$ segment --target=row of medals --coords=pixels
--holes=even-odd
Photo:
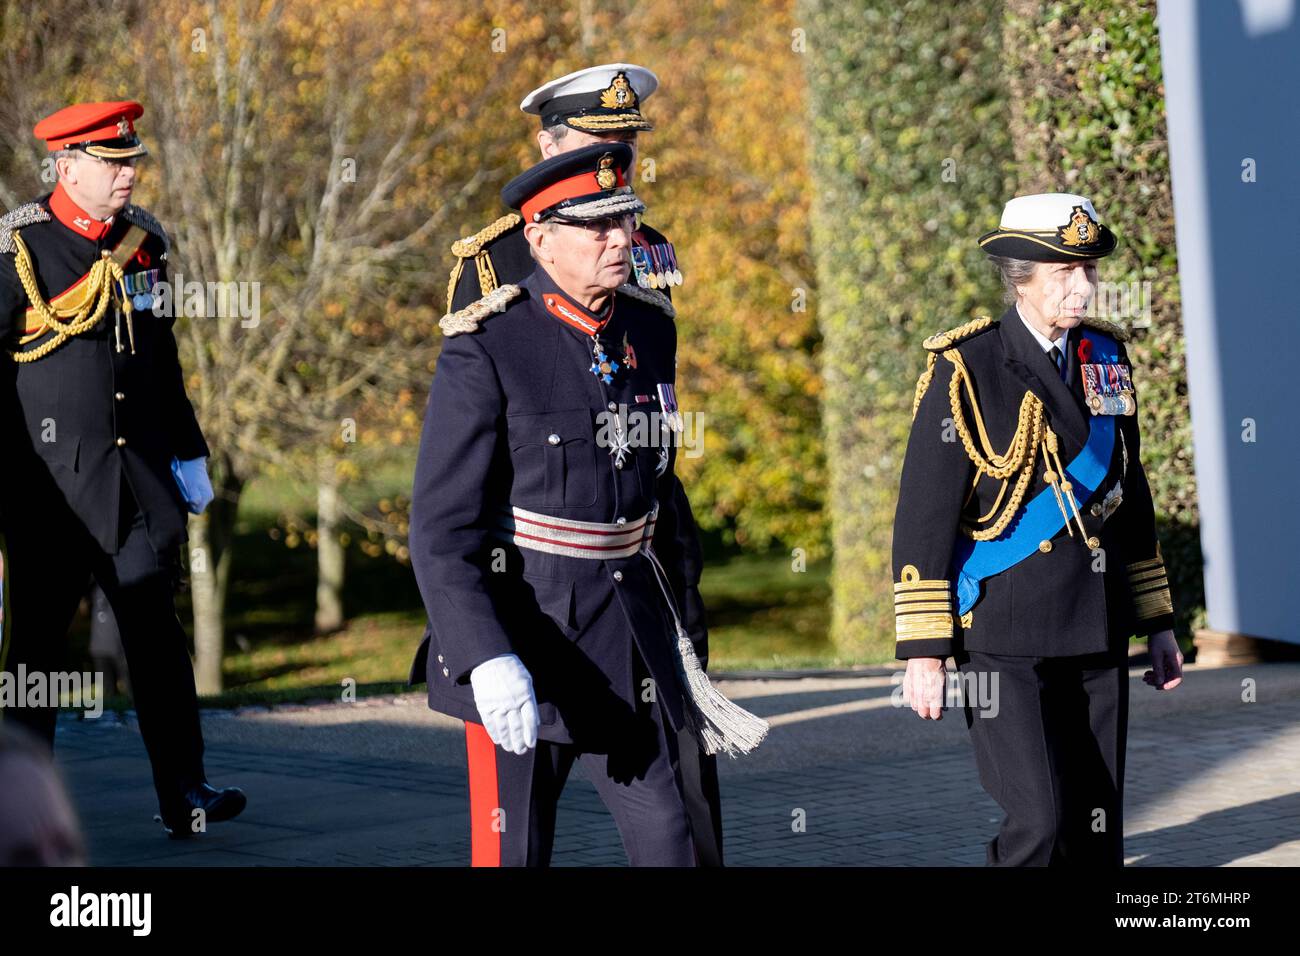
[[[644,288],[659,289],[682,285],[684,279],[676,261],[675,252],[670,242],[642,247],[638,245],[632,248],[632,261],[638,284]]]

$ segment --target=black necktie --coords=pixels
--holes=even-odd
[[[1056,368],[1064,381],[1065,376],[1065,357],[1061,349],[1054,344],[1049,351]]]

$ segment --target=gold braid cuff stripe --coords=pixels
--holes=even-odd
[[[1134,603],[1135,613],[1140,621],[1173,613],[1171,596],[1167,587],[1147,593],[1134,596]]]
[[[1129,573],[1128,579],[1131,586],[1136,587],[1140,585],[1158,581],[1167,583],[1167,574],[1163,568],[1157,568],[1135,574]]]
[[[943,579],[921,579],[916,566],[908,565],[902,569],[899,582],[895,583],[896,633],[898,641],[929,639],[951,639],[953,630],[953,619],[950,582]]]
[[[951,612],[908,615],[896,619],[896,638],[899,642],[911,640],[947,640],[952,638],[953,630],[953,618]]]
[[[1150,559],[1134,563],[1126,566],[1126,570],[1130,575],[1154,569],[1164,569],[1163,559],[1157,558]]]
[[[1167,574],[1159,548],[1155,557],[1127,565],[1126,572],[1134,605],[1135,612],[1139,621],[1173,613],[1172,601]]]
[[[950,592],[946,589],[930,590],[895,594],[895,606],[910,603],[939,600],[947,600]]]

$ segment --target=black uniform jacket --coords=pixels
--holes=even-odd
[[[449,295],[449,312],[464,309],[500,285],[518,283],[533,272],[535,265],[525,238],[522,219],[516,214],[501,219],[472,236],[453,244],[453,253],[458,256],[458,264],[452,274]],[[708,661],[708,638],[704,607],[698,588],[703,569],[703,556],[690,502],[680,481],[675,475],[671,481],[672,520],[661,519],[656,529],[654,546],[674,582],[674,589],[684,610],[684,623],[703,665]],[[644,245],[668,244],[668,238],[643,222],[633,237],[634,242]],[[485,269],[496,281],[490,288],[482,288],[479,277],[479,260],[485,261]],[[661,291],[671,299],[671,288]]]
[[[603,523],[634,522],[658,506],[658,525],[673,540],[683,519],[671,494],[676,447],[633,447],[621,469],[608,448],[597,444],[602,414],[626,405],[628,424],[662,411],[657,386],[674,384],[676,333],[670,311],[623,291],[615,295],[613,316],[600,338],[621,353],[625,335],[634,352],[635,368],[624,367],[611,386],[592,375],[592,339],[548,313],[539,296],[561,292],[540,268],[519,284],[521,292],[503,311],[483,318],[475,331],[444,338],[427,407],[413,489],[410,538],[411,558],[430,622],[412,668],[411,681],[426,673],[430,708],[467,720],[480,721],[468,677],[475,666],[501,654],[517,653],[531,673],[539,704],[542,739],[601,748],[649,693],[662,703],[673,726],[682,727],[682,701],[673,649],[674,631],[665,597],[645,554],[599,560],[522,549],[493,535],[502,511],[512,506],[556,518]],[[634,648],[648,667],[649,675],[634,673]],[[680,553],[669,570],[681,582],[684,574]]]
[[[159,281],[166,280],[168,238],[160,225],[147,212],[130,205],[114,218],[106,233],[93,239],[83,231],[88,219],[67,223],[51,210],[51,196],[10,213],[0,231],[0,407],[5,435],[0,480],[5,489],[4,521],[42,520],[51,508],[69,508],[108,554],[118,551],[119,509],[123,477],[143,512],[149,541],[161,554],[186,540],[186,508],[170,469],[173,456],[185,461],[210,454],[185,389],[170,316],[155,316],[151,308],[137,309],[133,314],[134,350],[115,300],[95,328],[74,337],[37,361],[19,364],[10,357],[23,333],[30,304],[16,272],[15,230],[29,251],[41,296],[48,301],[83,279],[104,250],[113,250],[133,223],[146,230],[146,240],[124,269],[126,275],[157,268]],[[68,217],[67,200],[57,206]],[[116,350],[119,330],[123,351]],[[24,348],[41,346],[44,338]]]
[[[954,548],[959,540],[959,522],[973,523],[995,508],[1003,482],[983,475],[971,493],[976,471],[955,426],[950,390],[955,364],[940,354],[915,414],[902,472],[892,547],[898,629],[897,658],[944,656],[961,648],[995,654],[1054,657],[1121,649],[1132,634],[1146,635],[1172,626],[1172,608],[1155,532],[1152,498],[1141,461],[1137,416],[1119,416],[1108,474],[1080,510],[1087,536],[1073,523],[1072,537],[1064,527],[1017,564],[981,582],[980,596],[964,625],[957,615]],[[1067,467],[1087,441],[1092,415],[1085,404],[1078,351],[1082,326],[1069,331],[1065,380],[1012,306],[1002,317],[954,344],[969,372],[992,450],[1003,454],[1012,443],[1026,390],[1042,399],[1046,423],[1058,435],[1060,459]],[[929,618],[930,627],[915,628],[908,599],[942,599],[945,585],[952,610]],[[1046,488],[1042,451],[1020,507]],[[962,414],[975,436],[975,418],[964,388],[960,390]],[[1102,504],[1108,493],[1122,501],[1114,510]],[[1129,365],[1128,355],[1120,343],[1120,364]],[[1084,543],[1095,536],[1097,548]]]

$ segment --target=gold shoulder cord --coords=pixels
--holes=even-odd
[[[19,233],[14,232],[12,238],[15,245],[15,267],[21,284],[41,324],[39,328],[20,337],[20,347],[54,331],[54,338],[29,351],[9,351],[15,362],[28,363],[41,359],[71,338],[95,327],[102,319],[124,277],[123,266],[116,259],[112,251],[104,250],[100,259],[94,263],[86,277],[83,287],[67,306],[55,306],[45,301],[36,282],[34,266],[29,252]],[[125,316],[134,352],[132,310],[129,297],[118,294],[118,298]],[[118,248],[139,247],[124,240]]]
[[[447,290],[447,299],[446,310],[450,312],[454,299],[455,288],[463,271],[464,263],[464,259],[457,257],[455,266],[453,268],[450,275]]]
[[[453,242],[452,253],[458,260],[450,275],[447,296],[447,311],[451,311],[456,286],[463,272],[466,259],[473,258],[476,266],[481,295],[486,296],[498,287],[499,281],[492,264],[488,250],[484,247],[512,229],[523,220],[516,214],[509,214],[499,218],[472,236]]]
[[[1052,488],[1064,518],[1068,533],[1073,536],[1072,518],[1077,522],[1082,534],[1086,532],[1060,458],[1058,437],[1044,420],[1042,401],[1031,391],[1026,391],[1020,405],[1016,430],[1007,449],[1000,455],[992,448],[982,417],[971,376],[955,343],[990,324],[991,320],[982,318],[926,340],[925,347],[930,350],[926,369],[918,381],[913,406],[914,417],[933,377],[938,352],[955,367],[948,388],[952,418],[964,449],[976,472],[966,499],[967,504],[973,497],[980,478],[985,476],[1001,482],[1000,492],[988,512],[971,523],[962,522],[960,532],[975,541],[987,541],[999,537],[1019,510],[1033,476],[1040,447],[1045,467],[1044,479]],[[969,428],[963,402],[963,388],[977,434]],[[1097,547],[1097,538],[1088,538],[1088,547]]]
[[[950,349],[958,343],[993,324],[989,316],[981,316],[950,330],[928,337],[922,345],[928,352],[926,369],[918,379],[913,404],[913,420],[933,377],[937,354]]]
[[[919,377],[915,389],[912,416],[914,421],[919,408],[919,406],[931,383],[937,358],[936,352],[929,352],[927,356],[927,365],[925,370]]]

